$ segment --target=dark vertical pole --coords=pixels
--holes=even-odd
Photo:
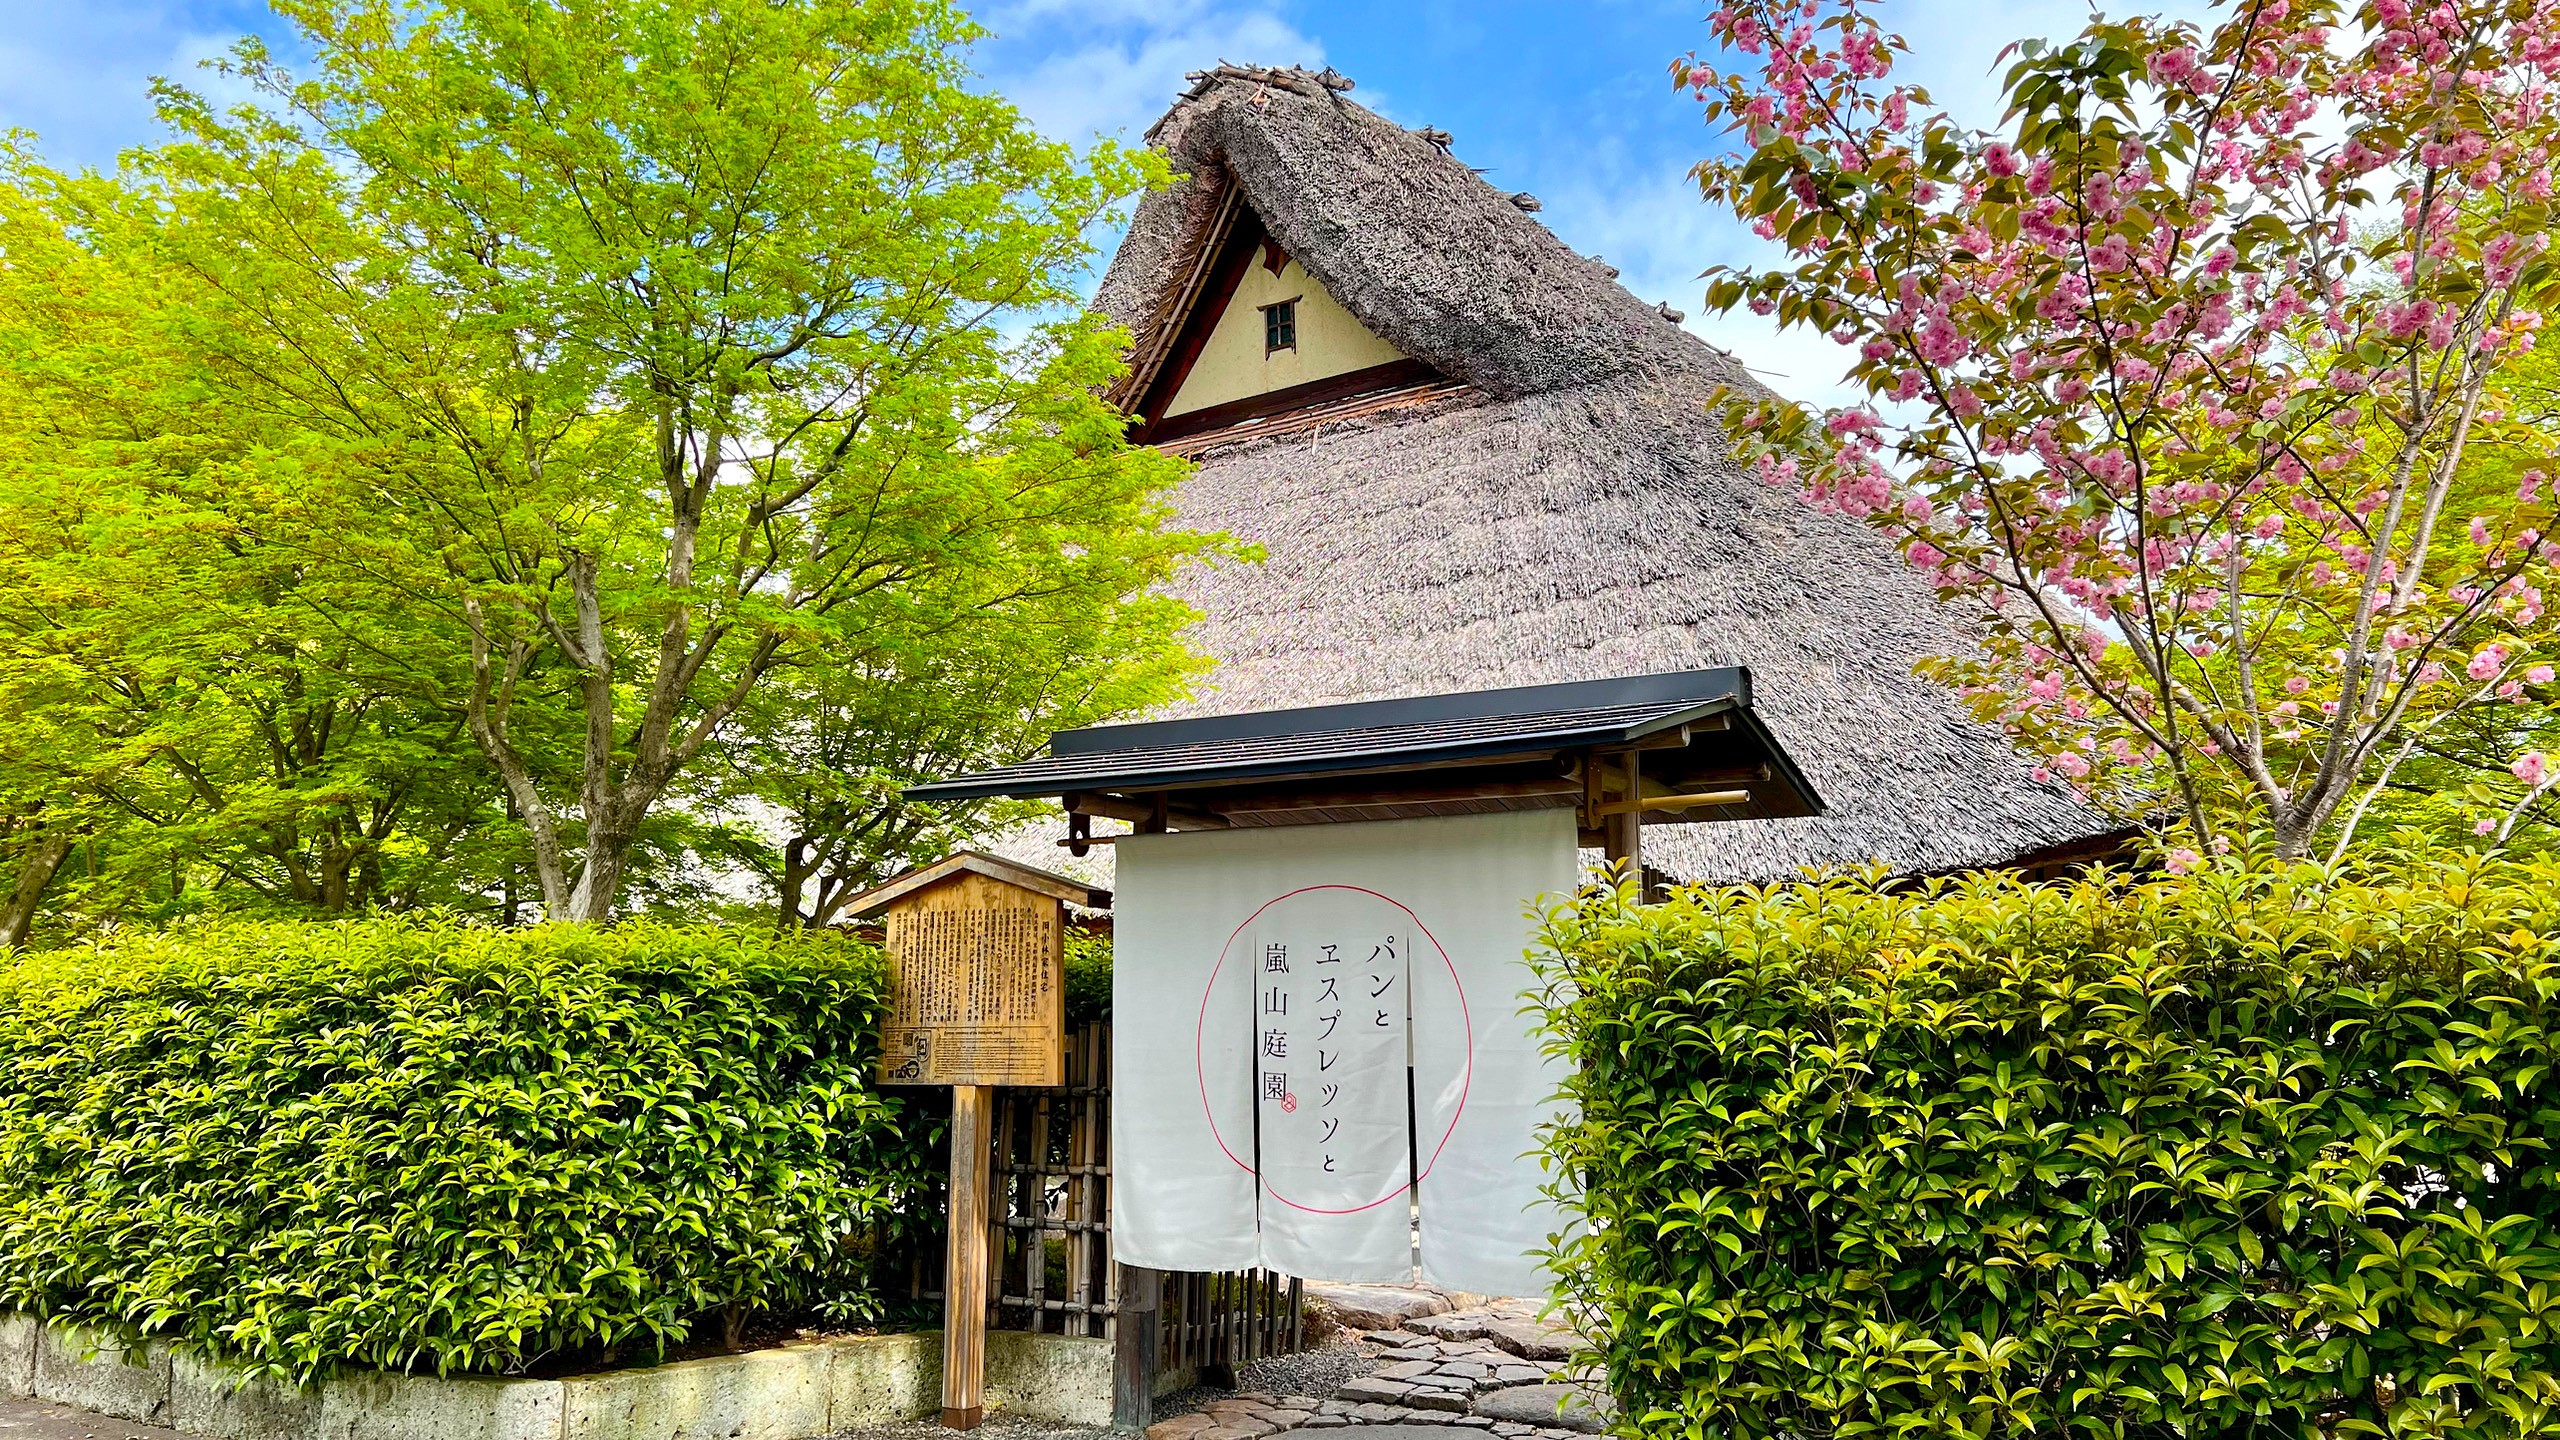
[[[1408,1197],[1404,1212],[1408,1237],[1407,1260],[1418,1271],[1420,1261],[1418,1224],[1420,1170],[1418,1144],[1421,1117],[1418,1108],[1417,1078],[1412,1053],[1412,1019],[1408,1014],[1408,1061],[1405,1078],[1407,1083]],[[1409,998],[1412,989],[1409,984],[1406,990]]]
[[[1120,1265],[1116,1270],[1119,1301],[1114,1330],[1114,1427],[1142,1431],[1151,1425],[1160,1343],[1161,1271]]]

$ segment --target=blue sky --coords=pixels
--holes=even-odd
[[[1831,393],[1838,362],[1819,339],[1775,336],[1747,315],[1710,321],[1698,315],[1699,270],[1758,254],[1756,242],[1700,201],[1684,173],[1712,143],[1692,103],[1669,90],[1668,61],[1704,42],[1704,4],[1692,0],[987,0],[974,11],[997,34],[974,58],[989,85],[1010,96],[1044,129],[1067,139],[1109,134],[1134,139],[1180,89],[1184,72],[1220,61],[1330,64],[1359,82],[1353,97],[1407,125],[1431,124],[1454,133],[1456,153],[1499,185],[1540,195],[1544,219],[1568,244],[1618,265],[1629,288],[1692,313],[1691,326],[1734,349],[1786,390],[1808,400]],[[153,75],[189,77],[243,33],[259,33],[289,49],[289,30],[257,0],[0,0],[0,126],[34,130],[40,152],[59,164],[110,164],[118,149],[153,137],[146,86]],[[1913,40],[1910,73],[1966,118],[1990,122],[1991,68],[2000,45],[2022,36],[2073,34],[2088,15],[2083,0],[1886,0],[1886,20]],[[2148,0],[2134,8],[2198,11],[2201,0]]]

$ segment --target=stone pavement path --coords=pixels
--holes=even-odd
[[[1396,1328],[1371,1330],[1356,1339],[1366,1361],[1348,1366],[1351,1376],[1318,1395],[1264,1387],[1204,1398],[1195,1409],[1160,1420],[1148,1430],[1148,1440],[1254,1440],[1297,1432],[1358,1427],[1361,1440],[1457,1440],[1451,1429],[1483,1431],[1506,1440],[1572,1440],[1604,1429],[1612,1415],[1604,1392],[1585,1376],[1578,1338],[1536,1319],[1534,1304],[1494,1301],[1400,1318]],[[1283,1380],[1316,1370],[1281,1357],[1269,1363]],[[1391,1306],[1356,1311],[1363,1320],[1387,1319]],[[1261,1378],[1252,1366],[1243,1378],[1249,1385]]]

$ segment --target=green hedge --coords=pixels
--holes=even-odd
[[[562,1358],[644,1354],[747,1310],[818,1306],[857,1317],[874,1305],[868,1252],[888,1212],[934,1183],[941,1161],[933,1117],[869,1086],[883,976],[876,951],[842,938],[658,926],[489,928],[380,921],[334,925],[223,923],[30,956],[0,970],[0,1305],[103,1320],[201,1343],[299,1378],[339,1363],[506,1373]]]
[[[1896,894],[1861,879],[1682,894],[1655,908],[1597,895],[1550,917],[1554,1043],[1578,1062],[1578,1118],[1550,1133],[1563,1194],[1588,1220],[1552,1257],[1584,1302],[1631,1432],[1692,1437],[2522,1435],[2560,1431],[2560,1200],[2555,1183],[2560,864],[2420,855],[2375,859],[2362,868],[2028,886],[1996,877]]]
[[[1113,935],[1109,932],[1070,927],[1065,934],[1063,947],[1065,976],[1064,1019],[1069,1028],[1111,1017]]]

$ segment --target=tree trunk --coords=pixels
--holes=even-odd
[[[549,917],[556,920],[602,924],[611,919],[620,884],[621,866],[592,863],[581,871],[579,881],[562,907]]]
[[[39,835],[28,848],[16,884],[0,911],[0,953],[23,948],[29,939],[41,896],[75,843],[71,834],[59,832]]]
[[[818,866],[810,857],[811,836],[794,836],[783,846],[781,872],[777,882],[777,929],[785,932],[808,925],[811,921],[801,911],[803,891]]]
[[[572,889],[563,904],[551,909],[550,919],[599,923],[610,921],[628,865],[630,851],[637,839],[637,829],[606,828],[591,823],[584,859]]]

